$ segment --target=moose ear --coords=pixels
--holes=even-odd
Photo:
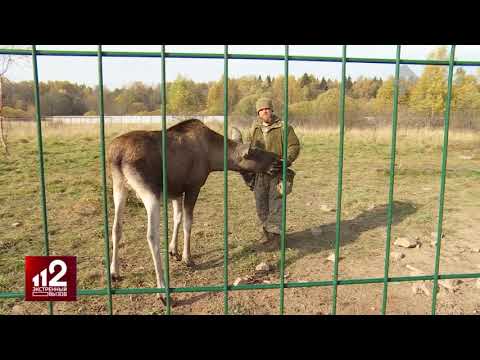
[[[243,140],[242,135],[239,129],[235,127],[232,127],[230,133],[230,139],[234,141],[239,143],[243,143]]]

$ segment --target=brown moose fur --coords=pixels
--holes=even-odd
[[[118,255],[118,244],[121,239],[123,214],[127,195],[127,184],[131,186],[142,200],[147,211],[148,222],[147,237],[154,262],[158,287],[164,287],[160,253],[160,236],[159,232],[160,220],[160,200],[162,192],[162,131],[133,131],[116,137],[110,144],[107,158],[112,178],[115,209],[115,215],[112,231],[113,252],[111,267],[111,273],[114,278],[119,276]],[[215,132],[196,119],[190,119],[167,129],[167,181],[168,197],[172,200],[174,212],[174,223],[172,239],[169,246],[169,254],[180,260],[177,250],[177,238],[179,225],[182,220],[182,210],[185,217],[184,226],[184,245],[182,259],[187,265],[193,265],[190,256],[190,237],[193,220],[193,211],[200,189],[205,183],[210,172],[224,170],[224,137]],[[227,157],[229,170],[271,173],[278,170],[280,163],[278,155],[247,145],[227,139],[228,147]]]
[[[167,130],[167,185],[169,197],[177,197],[184,193],[198,189],[204,185],[210,172],[223,170],[223,151],[224,143],[223,136],[210,129],[199,120],[190,119],[173,126]],[[110,168],[118,168],[122,173],[122,168],[127,164],[136,170],[150,190],[159,198],[162,191],[162,131],[133,131],[114,138],[108,149],[108,161]],[[246,170],[254,172],[267,172],[272,164],[278,159],[277,155],[257,149],[250,149],[248,145],[228,140],[228,169],[236,171]],[[250,153],[245,157],[249,149]]]

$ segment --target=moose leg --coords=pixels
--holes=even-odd
[[[183,206],[182,204],[183,196],[172,200],[173,210],[174,214],[173,215],[174,224],[173,225],[173,232],[171,241],[169,245],[169,254],[174,257],[178,260],[182,260],[178,252],[177,246],[178,232],[180,224],[182,220],[182,214]]]
[[[190,257],[190,243],[191,229],[193,221],[193,213],[194,207],[198,197],[200,189],[193,189],[195,190],[185,192],[185,196],[183,205],[184,217],[184,222],[183,226],[184,230],[184,245],[182,257],[182,261],[188,266],[193,266],[194,264]]]
[[[146,209],[148,222],[147,227],[147,238],[154,264],[156,275],[157,288],[165,288],[161,258],[160,235],[160,200],[146,185],[142,177],[134,169],[126,167],[124,170],[125,175],[129,183],[141,199]],[[156,295],[165,304],[164,296],[160,294]]]
[[[110,269],[112,278],[119,278],[118,252],[118,246],[122,236],[122,226],[125,204],[128,193],[125,183],[124,178],[119,169],[112,168],[113,192],[113,196],[115,212],[112,230],[112,238],[113,248]]]
[[[142,196],[142,200],[144,203],[147,213],[148,220],[147,231],[147,238],[153,260],[156,274],[157,288],[165,288],[161,257],[160,238],[159,227],[160,229],[160,201],[153,193],[146,195]],[[159,298],[163,300],[163,296],[158,295]]]

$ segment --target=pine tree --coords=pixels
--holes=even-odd
[[[301,88],[302,88],[310,84],[311,82],[310,76],[306,73],[304,73],[300,80],[299,84]]]
[[[325,91],[329,89],[328,88],[327,82],[323,76],[322,79],[320,83],[319,88],[321,91]]]
[[[351,92],[351,91],[353,84],[351,77],[352,76],[348,76],[347,80],[346,78],[345,88],[346,94],[350,94]]]
[[[266,86],[267,88],[271,88],[272,84],[272,80],[270,76],[268,75],[267,74],[266,81]]]

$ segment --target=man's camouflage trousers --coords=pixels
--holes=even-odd
[[[281,175],[273,176],[261,173],[256,175],[254,189],[254,193],[255,197],[257,214],[259,219],[262,224],[264,230],[270,233],[280,234],[281,230],[282,210],[282,179]],[[291,184],[287,183],[287,196],[291,191]]]

